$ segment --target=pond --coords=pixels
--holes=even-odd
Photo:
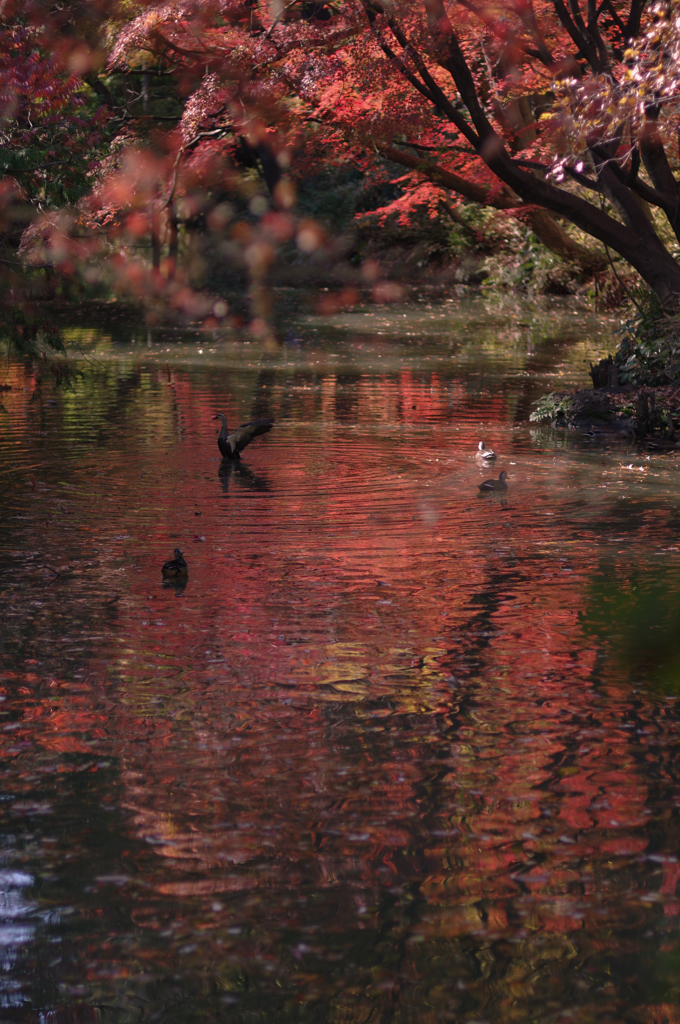
[[[86,373],[73,392],[58,390],[23,364],[6,364],[0,416],[0,578],[2,609],[0,693],[0,1020],[45,1022],[258,1021],[400,1024],[680,1020],[680,819],[680,452],[637,448],[631,440],[535,427],[528,419],[534,401],[546,391],[587,382],[588,362],[610,349],[613,324],[558,299],[538,305],[464,299],[293,320],[280,351],[217,333],[192,337],[139,327],[70,331]],[[226,411],[231,424],[270,415],[276,426],[247,449],[240,465],[222,466],[212,417]],[[164,582],[159,569],[179,546],[189,565],[187,580]],[[481,438],[499,454],[491,470],[478,467],[473,454]],[[480,496],[478,484],[505,469],[508,491]]]

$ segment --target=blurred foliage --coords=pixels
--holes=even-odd
[[[598,297],[616,275],[599,271],[591,236],[572,225],[568,237],[553,218],[551,235],[532,207],[507,196],[480,157],[457,145],[453,128],[419,106],[410,106],[398,78],[373,90],[384,57],[362,46],[360,60],[346,53],[345,71],[357,90],[334,94],[319,46],[347,5],[290,3],[276,17],[266,4],[251,4],[247,22],[237,4],[203,16],[192,5],[71,3],[58,7],[31,0],[32,18],[15,8],[0,21],[5,53],[0,62],[3,89],[0,158],[0,210],[6,259],[5,296],[11,306],[112,295],[144,305],[148,322],[201,322],[208,328],[244,324],[278,344],[271,286],[276,283],[335,288],[347,307],[370,295],[376,303],[398,301],[407,287],[390,288],[391,279],[412,284],[480,284],[489,291]],[[289,62],[286,80],[270,77],[261,55],[286,41]],[[432,174],[437,165],[468,183],[460,189]],[[6,338],[20,352],[28,335],[10,327]],[[42,353],[59,353],[48,330],[40,333]],[[326,104],[324,118],[309,117],[311,97]],[[660,214],[663,244],[671,250],[674,234]],[[569,258],[557,256],[539,238],[564,255],[564,241],[573,243]],[[318,56],[313,75],[307,62],[310,45]],[[371,109],[386,115],[369,129]],[[232,64],[235,40],[241,41],[240,59]]]
[[[111,121],[92,87],[52,50],[40,30],[17,19],[8,23],[0,19],[0,111],[0,177],[10,181],[26,207],[16,226],[22,231],[26,220],[44,210],[74,206],[92,186],[92,174],[95,164],[105,155],[112,133]],[[7,224],[1,242],[5,245],[14,243],[14,235]]]

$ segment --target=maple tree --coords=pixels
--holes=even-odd
[[[329,3],[298,0],[179,0],[173,4],[150,1],[104,10],[93,5],[84,30],[79,6],[70,7],[72,32],[58,34],[57,58],[67,67],[82,66],[61,79],[63,104],[90,103],[89,131],[106,123],[112,143],[103,157],[95,136],[86,175],[92,186],[78,197],[66,193],[70,216],[56,216],[57,196],[25,232],[19,253],[28,260],[72,273],[79,267],[92,275],[94,256],[107,256],[107,278],[126,293],[217,323],[224,307],[193,284],[191,267],[197,235],[210,235],[217,256],[237,253],[250,276],[254,313],[267,320],[266,278],[281,245],[293,241],[307,254],[325,245],[323,226],[295,213],[295,180],[320,166],[352,161],[366,174],[397,175],[400,194],[380,212],[407,219],[417,207],[435,218],[462,200],[489,206],[524,221],[547,247],[590,272],[606,267],[614,253],[631,265],[665,306],[676,306],[680,290],[677,154],[678,107],[676,73],[680,34],[672,8],[645,0],[608,0],[581,8],[577,0],[506,0],[482,6],[467,0],[335,0]],[[6,166],[5,188],[24,187],[20,175]]]
[[[667,80],[673,83],[672,14],[640,0],[568,7],[558,0],[536,4],[519,0],[481,7],[467,2],[351,0],[333,3],[265,3],[216,0],[211,3],[150,4],[119,31],[111,52],[110,69],[132,73],[143,59],[159,73],[174,72],[186,96],[174,141],[172,190],[188,190],[182,177],[200,176],[202,161],[211,167],[218,154],[234,167],[246,146],[259,159],[276,208],[289,206],[283,171],[308,166],[310,161],[374,155],[405,167],[405,204],[419,188],[421,198],[433,202],[426,187],[504,209],[526,220],[545,242],[568,257],[601,264],[603,253],[589,251],[568,235],[558,220],[569,222],[626,259],[665,303],[680,294],[680,272],[673,254],[678,224],[672,142],[678,107],[660,95],[659,69],[651,58],[656,53]],[[652,207],[667,218],[669,232],[649,211]]]

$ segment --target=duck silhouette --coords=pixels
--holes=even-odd
[[[498,491],[506,491],[508,488],[506,481],[507,475],[506,471],[502,471],[499,475],[498,479],[488,479],[478,485],[480,492],[483,493]]]
[[[188,576],[188,566],[183,556],[182,551],[178,548],[174,548],[174,558],[165,562],[161,569],[162,574],[165,579],[176,579]]]
[[[239,426],[233,431],[229,433],[226,414],[219,411],[213,419],[219,419],[223,423],[217,440],[218,446],[223,458],[236,461],[240,460],[240,454],[254,438],[269,431],[274,424],[273,420],[264,418],[254,420]]]

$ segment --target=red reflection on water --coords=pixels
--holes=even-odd
[[[626,667],[603,657],[602,644],[584,632],[594,579],[602,574],[600,540],[572,512],[554,521],[538,514],[574,499],[569,488],[545,498],[541,479],[520,450],[506,506],[476,495],[475,429],[446,437],[414,430],[423,419],[446,423],[453,389],[438,374],[358,379],[350,390],[358,416],[351,432],[338,421],[338,375],[295,397],[296,417],[282,417],[283,387],[267,402],[278,428],[251,447],[243,471],[221,477],[211,417],[218,406],[248,417],[262,390],[234,384],[235,395],[175,370],[151,375],[154,391],[130,394],[114,445],[102,447],[87,473],[74,466],[63,500],[48,466],[41,469],[51,503],[48,530],[27,501],[25,547],[59,552],[58,577],[49,585],[33,559],[12,599],[32,665],[18,663],[3,675],[9,724],[0,733],[0,753],[21,770],[7,774],[8,813],[22,820],[59,812],[59,790],[44,780],[54,774],[87,775],[91,804],[112,802],[121,814],[124,847],[112,868],[85,820],[70,812],[76,851],[87,886],[121,885],[115,897],[96,896],[115,939],[110,907],[127,906],[136,930],[128,953],[99,941],[75,958],[102,961],[114,977],[141,969],[160,973],[169,949],[184,970],[201,973],[205,962],[250,971],[255,988],[310,992],[357,1019],[397,999],[414,1008],[426,998],[502,1021],[540,1016],[551,1001],[618,1014],[627,991],[626,955],[642,956],[641,935],[665,917],[678,925],[676,837],[665,810],[677,804],[677,717],[672,707],[637,691]],[[649,536],[671,531],[652,516],[613,571],[622,579],[642,570]],[[163,588],[158,567],[178,544],[190,562],[187,586]],[[83,880],[74,869],[68,898],[81,905]],[[618,957],[611,989],[601,985]],[[298,422],[304,409],[315,429]],[[102,964],[85,972],[93,983]]]

